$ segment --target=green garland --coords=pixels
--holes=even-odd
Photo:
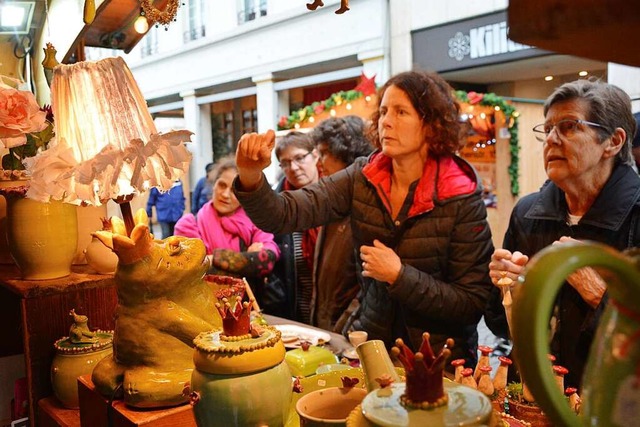
[[[278,123],[278,130],[287,130],[295,128],[296,124],[300,124],[306,121],[315,114],[320,114],[327,109],[330,109],[345,102],[353,101],[364,96],[363,92],[355,90],[350,90],[348,91],[341,91],[333,94],[327,99],[323,101],[313,103],[293,112],[288,116],[282,116]]]
[[[514,196],[519,195],[519,184],[518,180],[519,170],[518,120],[519,115],[513,106],[502,98],[493,93],[479,94],[474,92],[456,91],[455,94],[458,100],[466,103],[492,107],[499,107],[505,115],[508,128],[510,135],[510,148],[511,162],[508,168],[511,185],[511,191]],[[278,130],[286,130],[293,129],[298,125],[307,121],[315,114],[320,114],[326,110],[343,103],[353,101],[363,96],[362,92],[354,90],[342,91],[333,94],[327,99],[323,101],[313,103],[300,109],[295,111],[288,116],[282,116],[278,123]]]
[[[514,106],[509,103],[499,96],[493,93],[479,94],[474,92],[456,91],[456,96],[459,101],[471,104],[477,104],[482,106],[499,107],[505,115],[506,121],[510,135],[510,146],[511,162],[508,168],[508,172],[510,177],[512,195],[517,196],[519,193],[519,184],[518,180],[519,170],[519,156],[518,133],[518,119],[519,115]]]

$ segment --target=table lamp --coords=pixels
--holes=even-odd
[[[183,143],[190,141],[191,131],[182,130],[159,134],[147,107],[146,102],[131,72],[122,58],[116,57],[93,62],[82,62],[70,65],[59,65],[54,70],[51,97],[56,129],[56,140],[51,143],[50,148],[33,158],[27,165],[32,177],[27,197],[40,201],[59,200],[67,203],[99,206],[111,199],[119,203],[129,235],[134,225],[129,202],[133,197],[153,187],[168,191],[174,182],[184,174],[192,157]]]

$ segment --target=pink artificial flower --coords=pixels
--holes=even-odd
[[[278,123],[278,126],[283,127],[285,127],[287,125],[288,117],[286,116],[281,116]]]
[[[323,103],[321,103],[314,108],[314,113],[317,114],[321,114],[325,109],[325,104]]]
[[[48,124],[46,121],[46,111],[41,111],[33,93],[26,91],[21,91],[4,85],[0,85],[0,139],[7,149],[26,144],[26,134],[44,130]]]

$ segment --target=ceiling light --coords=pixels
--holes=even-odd
[[[581,71],[577,74],[581,77],[584,77],[588,75],[588,71]]]
[[[31,23],[35,7],[35,2],[31,1],[6,1],[1,3],[0,4],[0,34],[29,34]]]
[[[136,32],[140,34],[144,34],[148,31],[149,27],[149,24],[146,18],[146,17],[141,15],[137,17],[134,23],[134,28]]]
[[[544,79],[546,81],[551,81],[555,78],[553,76],[549,75],[547,76],[545,76]]]

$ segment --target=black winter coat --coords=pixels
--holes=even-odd
[[[530,257],[565,235],[580,240],[589,240],[607,244],[619,250],[640,245],[640,177],[630,166],[621,165],[615,168],[611,176],[587,213],[582,217],[577,225],[568,225],[567,220],[568,209],[564,193],[552,181],[547,181],[540,191],[526,196],[519,200],[513,210],[503,246],[512,252],[517,250]],[[590,347],[599,317],[607,300],[606,295],[596,309],[591,308],[569,284],[565,284],[557,299],[557,328],[551,344],[551,351],[557,358],[556,363],[569,369],[569,374],[565,376],[565,385],[579,387]],[[501,302],[500,290],[496,287],[493,291],[485,316],[486,323],[495,335],[507,337],[508,329],[506,318]]]
[[[456,157],[453,162],[478,184],[472,193],[441,200],[437,193],[430,195],[435,205],[431,210],[407,216],[414,199],[415,184],[396,221],[391,217],[376,189],[362,171],[368,159],[361,158],[347,168],[300,190],[278,194],[272,191],[264,178],[262,187],[251,193],[240,192],[235,181],[234,187],[239,200],[254,223],[263,230],[278,234],[315,227],[351,215],[355,247],[372,244],[377,239],[397,252],[403,264],[399,278],[392,286],[364,277],[361,313],[355,328],[368,331],[370,339],[382,339],[389,348],[396,338],[401,338],[415,350],[419,349],[424,331],[431,332],[431,344],[438,352],[448,337],[454,338],[456,344],[452,350],[454,358],[462,357],[475,361],[475,328],[484,311],[492,286],[488,274],[488,266],[493,247],[480,187],[474,169],[463,160]]]

